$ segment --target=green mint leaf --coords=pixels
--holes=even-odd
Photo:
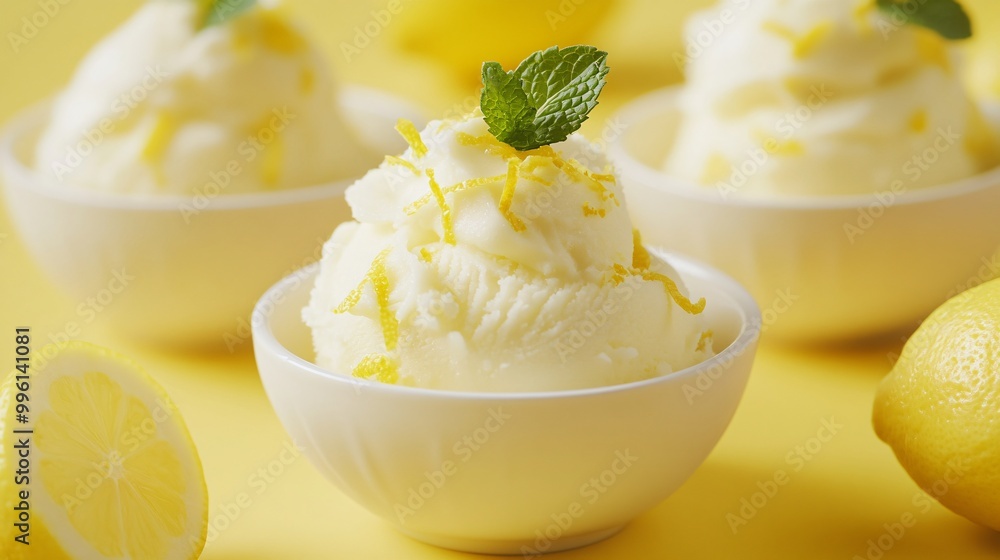
[[[205,15],[200,28],[204,28],[224,23],[231,20],[256,5],[256,0],[208,0],[205,10]]]
[[[531,105],[519,79],[511,72],[505,72],[498,62],[488,62],[483,65],[482,78],[484,86],[481,96],[481,107],[490,132],[500,140],[516,148],[520,145],[530,145],[535,141],[532,124],[537,110]]]
[[[971,37],[972,33],[971,24],[969,17],[961,5],[954,0],[923,0],[919,2],[905,2],[894,0],[877,0],[878,7],[889,16],[911,23],[933,30],[946,39],[965,39]]]
[[[489,62],[483,65],[483,90],[481,96],[481,106],[490,131],[498,139],[519,150],[529,150],[564,140],[581,126],[597,103],[597,99],[605,84],[605,78],[610,69],[606,65],[607,53],[590,46],[574,46],[563,49],[554,47],[532,54],[513,71],[505,72],[499,63]]]

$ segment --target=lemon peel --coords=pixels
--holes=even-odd
[[[153,168],[157,182],[161,185],[166,184],[166,179],[163,164],[164,157],[174,137],[179,126],[176,118],[171,114],[165,111],[161,111],[156,114],[153,126],[141,153],[141,158]]]
[[[697,343],[696,347],[696,351],[704,351],[706,348],[708,343],[713,339],[714,333],[711,329],[709,329],[703,332],[702,332]]]
[[[428,152],[428,148],[421,137],[419,132],[413,122],[404,118],[399,118],[396,124],[395,129],[409,145],[415,155],[419,158],[425,156]]]
[[[651,258],[648,252],[642,243],[641,235],[638,229],[633,229],[633,255],[632,268],[639,270],[645,270],[650,268],[651,264]]]
[[[506,175],[498,175],[496,176],[475,178],[466,180],[442,189],[442,193],[446,195],[471,189],[505,180]],[[406,215],[413,215],[423,206],[429,203],[433,197],[433,193],[428,193],[403,208]]]
[[[792,55],[797,59],[802,59],[808,57],[833,29],[833,22],[828,20],[819,23],[801,35],[796,34],[793,30],[786,26],[775,21],[766,21],[761,25],[764,30],[789,42],[792,47]]]
[[[274,188],[277,184],[280,177],[284,162],[284,141],[281,133],[275,130],[272,141],[264,148],[261,161],[261,175],[264,185],[270,188]]]
[[[596,208],[592,207],[589,203],[585,203],[582,207],[583,215],[586,217],[600,217],[602,218],[606,216],[606,210],[603,208]]]
[[[370,282],[373,287],[376,297],[386,350],[392,351],[396,348],[398,340],[399,323],[389,308],[389,298],[391,291],[386,262],[392,248],[386,248],[376,256],[368,272],[362,280],[332,312],[339,314],[346,313],[358,304],[363,293],[364,287]]]
[[[852,10],[852,14],[856,27],[864,33],[869,33],[873,30],[873,26],[869,16],[877,9],[875,0],[861,0],[861,2],[857,3]]]
[[[514,158],[510,158],[507,163],[508,164],[506,178],[504,186],[499,203],[499,208],[501,213],[515,231],[522,232],[526,230],[525,224],[510,209],[512,204],[514,195],[518,180],[520,159]]]
[[[436,180],[433,169],[426,169],[425,172],[428,178],[430,190],[441,211],[441,216],[443,235],[443,239],[447,244],[456,245],[456,238],[454,230],[453,216],[451,207],[448,205],[443,192]]]
[[[991,280],[950,299],[933,312],[910,337],[893,369],[880,383],[874,400],[872,422],[876,435],[891,447],[897,459],[914,481],[949,509],[973,521],[1000,531],[1000,449],[996,444],[1000,437],[1000,328],[1000,280]]]
[[[396,384],[399,380],[398,365],[395,360],[388,356],[383,354],[368,354],[362,358],[352,371],[352,376],[360,378],[371,379],[388,384]]]
[[[624,266],[616,263],[613,267],[614,275],[612,279],[615,285],[621,284],[627,276],[637,276],[646,281],[652,281],[659,282],[665,289],[669,297],[683,310],[689,314],[694,315],[698,315],[704,311],[706,304],[705,298],[700,298],[697,302],[693,302],[682,294],[674,281],[665,275],[648,270],[629,269]]]
[[[415,174],[419,174],[420,170],[412,163],[402,158],[397,156],[387,155],[384,160],[386,164],[396,166],[401,166],[407,168]]]

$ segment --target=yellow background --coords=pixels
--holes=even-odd
[[[884,558],[995,558],[1000,556],[1000,535],[976,526],[936,504],[925,509],[921,492],[874,434],[869,420],[874,390],[901,346],[902,334],[861,346],[800,349],[777,347],[764,339],[744,400],[730,428],[710,458],[677,493],[606,542],[553,557],[570,559],[645,558],[865,558],[872,538],[893,545]],[[426,546],[399,535],[334,489],[301,457],[281,463],[288,439],[263,394],[248,341],[237,353],[190,354],[136,344],[112,331],[99,317],[79,337],[131,355],[161,381],[182,409],[201,454],[211,495],[211,517],[216,520],[227,508],[240,514],[211,540],[202,556],[207,560],[308,559],[452,559],[477,557]],[[395,50],[392,23],[350,64],[339,47],[386,2],[333,2],[293,0],[286,7],[315,36],[345,82],[364,83],[410,95],[432,114],[446,110],[473,93],[478,69],[453,61],[453,69]],[[17,54],[9,46],[7,33],[20,31],[21,19],[40,10],[35,0],[0,1],[0,76],[0,122],[63,85],[85,50],[134,10],[137,1],[70,0]],[[589,39],[611,53],[612,74],[594,123],[636,93],[677,80],[679,75],[669,56],[677,48],[680,19],[695,3],[631,0],[613,8]],[[31,325],[37,346],[78,318],[76,303],[55,292],[32,264],[5,214],[0,219],[0,363],[12,363],[13,327]],[[741,505],[782,469],[790,480],[734,534],[727,516],[739,516]],[[405,0],[399,18],[434,9],[430,0]],[[917,520],[899,539],[884,534],[908,512]],[[843,426],[825,444],[814,439],[826,419]],[[258,471],[269,467],[282,473],[260,487]],[[808,448],[809,461],[795,460],[797,447]],[[236,505],[242,492],[253,501],[247,508]],[[523,54],[497,52],[501,58]],[[539,37],[540,47],[552,40]]]

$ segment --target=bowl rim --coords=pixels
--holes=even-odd
[[[453,400],[497,401],[547,400],[583,398],[612,393],[640,390],[650,386],[698,376],[718,364],[722,365],[721,372],[726,372],[737,358],[749,350],[752,356],[763,327],[761,312],[756,302],[743,286],[719,270],[682,255],[661,249],[646,246],[650,252],[664,259],[680,274],[709,282],[731,299],[741,317],[740,330],[732,343],[709,359],[670,373],[627,383],[572,390],[517,392],[492,392],[460,391],[393,385],[362,379],[328,370],[294,353],[277,340],[271,328],[271,319],[277,306],[284,305],[290,285],[298,284],[297,289],[304,289],[303,284],[311,287],[321,263],[313,263],[288,275],[266,291],[255,306],[251,318],[252,337],[255,354],[261,351],[267,352],[302,371],[341,384],[402,396],[419,396]]]
[[[621,107],[611,118],[618,118],[624,126],[624,132],[609,145],[609,157],[623,176],[636,175],[639,186],[662,193],[702,202],[735,207],[749,207],[761,209],[789,209],[819,211],[830,210],[854,210],[875,204],[886,207],[915,205],[968,195],[988,190],[1000,190],[1000,164],[977,174],[934,186],[896,192],[888,188],[868,194],[821,195],[792,195],[782,194],[744,195],[739,193],[727,198],[720,197],[715,189],[708,189],[660,171],[635,158],[626,147],[626,137],[634,133],[632,125],[647,119],[650,114],[661,114],[678,106],[678,98],[684,88],[684,84],[675,84],[640,95]],[[875,195],[891,192],[893,199],[886,204]]]
[[[16,179],[4,181],[6,189],[25,188],[20,185],[30,185],[29,189],[48,198],[83,206],[150,211],[177,211],[185,205],[192,205],[200,196],[211,201],[202,208],[195,207],[199,213],[300,204],[344,195],[347,188],[363,176],[363,171],[352,177],[323,183],[273,191],[229,194],[207,197],[202,193],[189,194],[159,193],[124,193],[97,191],[85,188],[75,188],[69,184],[44,175],[26,162],[18,150],[26,136],[37,134],[46,121],[55,98],[55,94],[39,101],[16,113],[0,131],[0,173],[13,175]],[[346,111],[365,111],[393,120],[400,115],[417,113],[408,101],[384,91],[364,86],[349,85],[339,88],[337,101]]]

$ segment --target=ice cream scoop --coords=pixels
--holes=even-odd
[[[312,330],[317,363],[324,368],[391,383],[437,389],[514,392],[576,389],[624,383],[662,375],[697,363],[713,354],[712,335],[700,315],[706,301],[691,296],[668,263],[647,254],[633,230],[620,188],[603,152],[575,133],[564,141],[521,152],[494,138],[479,111],[455,120],[431,122],[421,133],[404,120],[399,127],[411,146],[402,156],[391,156],[346,191],[355,220],[339,226],[326,246],[318,278],[302,318]]]
[[[680,103],[684,116],[673,148],[662,166],[668,174],[731,194],[824,195],[873,193],[892,189],[895,182],[911,190],[938,185],[977,174],[997,163],[997,146],[977,108],[963,89],[947,42],[931,30],[903,22],[877,9],[874,1],[808,0],[728,0],[693,17],[688,25],[687,76]]]
[[[320,52],[283,16],[273,9],[255,6],[216,24],[206,24],[202,2],[171,0],[151,0],[86,55],[67,88],[55,100],[49,121],[37,145],[35,167],[65,184],[106,192],[194,194],[211,182],[224,194],[255,192],[309,186],[353,176],[379,160],[365,149],[341,114],[335,100],[335,83]]]

